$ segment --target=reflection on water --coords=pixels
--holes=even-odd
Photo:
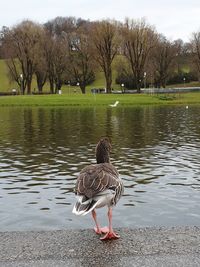
[[[76,177],[80,170],[88,164],[95,163],[94,152],[95,145],[100,136],[110,135],[113,144],[112,161],[119,171],[125,184],[125,192],[114,213],[114,223],[118,226],[134,227],[139,226],[166,225],[200,225],[200,170],[199,166],[200,132],[199,118],[200,114],[200,106],[187,109],[183,107],[166,107],[120,108],[116,109],[106,108],[71,109],[67,108],[35,108],[31,109],[11,108],[0,108],[0,227],[1,231],[10,230],[19,230],[56,229],[90,227],[92,223],[90,216],[80,218],[75,216],[71,212],[74,201],[73,189]],[[106,224],[106,211],[103,209],[98,212],[103,215],[102,222]]]

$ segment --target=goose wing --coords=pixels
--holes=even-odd
[[[76,194],[80,195],[84,195],[87,198],[92,198],[107,189],[113,190],[115,193],[113,200],[113,204],[116,204],[117,201],[120,197],[123,192],[123,185],[121,180],[119,177],[118,171],[116,169],[112,164],[108,163],[100,163],[102,164],[97,164],[88,166],[83,169],[77,179],[77,184],[76,182],[75,190]]]

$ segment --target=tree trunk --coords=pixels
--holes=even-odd
[[[25,87],[26,86],[22,85],[22,93],[24,96],[25,92]]]
[[[54,83],[53,79],[49,78],[50,87],[50,91],[52,95],[54,92]]]
[[[27,81],[27,94],[31,94],[31,80],[29,81]]]
[[[82,85],[80,86],[82,94],[85,94],[86,92],[86,86],[84,85]]]
[[[141,89],[140,86],[137,86],[137,93],[141,94],[139,93],[141,93]]]
[[[41,93],[43,89],[43,84],[41,80],[39,80],[41,79],[37,77],[37,82],[38,92]]]
[[[38,84],[38,89],[39,93],[42,93],[43,89],[43,85],[42,84]]]
[[[36,72],[37,85],[39,93],[41,93],[43,91],[43,87],[46,81],[46,76],[42,75],[38,72]]]
[[[59,93],[58,92],[60,89],[61,91],[62,83],[59,79],[56,83],[55,93]]]
[[[166,88],[166,82],[164,81],[162,81],[162,87],[165,88]]]
[[[112,72],[110,68],[106,73],[105,71],[106,85],[106,93],[111,93],[112,89],[111,91],[112,81]]]
[[[141,87],[140,81],[137,77],[136,80],[136,85],[137,93],[141,93],[141,89],[140,91]]]

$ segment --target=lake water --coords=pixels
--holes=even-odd
[[[73,189],[77,175],[84,166],[95,162],[94,151],[96,143],[101,136],[111,136],[113,149],[111,157],[111,161],[119,171],[125,186],[125,193],[113,212],[114,227],[172,226],[177,225],[200,225],[200,106],[190,106],[187,110],[185,106],[176,107],[167,107],[107,108],[0,108],[0,231],[25,230],[40,230],[86,228],[94,226],[90,216],[78,217],[71,213],[72,208],[75,201]],[[98,212],[100,220],[104,225],[107,221],[105,207]]]

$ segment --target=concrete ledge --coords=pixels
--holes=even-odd
[[[200,227],[177,227],[173,228],[152,228],[130,229],[116,229],[121,236],[120,240],[115,240],[104,242],[100,241],[98,236],[91,230],[76,230],[37,232],[0,232],[0,266],[31,266],[35,267],[46,266],[71,266],[139,266],[196,266],[200,266]]]

